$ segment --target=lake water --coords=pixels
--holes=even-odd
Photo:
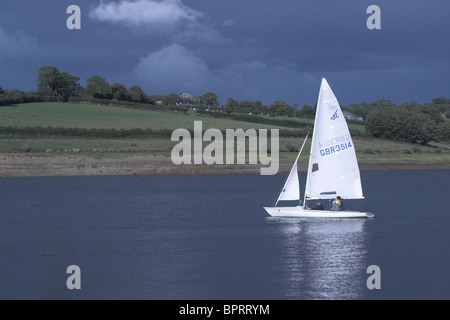
[[[0,299],[263,299],[450,299],[450,217],[449,202],[450,170],[431,170],[427,171],[405,171],[361,172],[366,199],[361,204],[360,209],[375,213],[375,218],[366,220],[337,220],[270,218],[262,207],[272,203],[287,175],[263,176],[255,174],[205,175],[12,178],[0,178]],[[68,290],[66,268],[75,264],[81,268],[81,290]],[[368,277],[367,268],[371,265],[378,265],[381,289],[369,289],[366,284]]]

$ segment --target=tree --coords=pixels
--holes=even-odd
[[[0,95],[5,93],[2,87],[0,85]]]
[[[177,102],[179,98],[179,95],[172,93],[165,95],[161,97],[161,101],[162,100],[164,105],[176,105]],[[155,101],[157,101],[156,99]]]
[[[268,106],[268,112],[270,116],[292,116],[294,112],[293,108],[288,104],[282,100],[277,100]]]
[[[267,106],[260,101],[258,100],[254,102],[254,111],[252,111],[256,114],[260,114],[264,113],[267,108]]]
[[[238,104],[235,109],[235,112],[242,113],[254,113],[255,111],[255,107],[254,102],[247,100],[240,100],[238,103]]]
[[[111,85],[111,87],[113,98],[117,99],[119,101],[127,101],[131,100],[130,96],[126,87],[123,85],[119,83],[115,83]]]
[[[354,114],[359,115],[361,115],[364,119],[370,111],[375,110],[390,110],[397,106],[389,100],[385,99],[379,99],[370,103],[364,102],[356,103],[352,104],[342,107],[342,111],[347,111]]]
[[[396,107],[395,103],[393,103],[388,99],[378,99],[370,103],[370,104],[373,109],[374,107],[379,108],[391,108]]]
[[[370,112],[369,112],[364,121],[365,127],[367,132],[375,137],[382,137],[388,124],[387,123],[388,113],[382,110],[374,110]]]
[[[230,97],[227,101],[223,106],[223,111],[227,113],[233,113],[236,108],[238,104],[238,101]]]
[[[56,96],[58,95],[58,90],[60,86],[61,78],[60,72],[57,67],[51,66],[43,66],[38,69],[38,75],[37,82],[38,92],[46,95],[49,94]]]
[[[129,88],[128,93],[130,97],[131,101],[136,102],[145,102],[145,99],[146,95],[142,88],[140,86],[134,85]]]
[[[112,90],[109,84],[105,79],[98,75],[94,75],[92,76],[86,80],[86,90],[88,94],[95,98],[104,99],[111,99],[112,97]]]
[[[439,130],[439,134],[440,140],[446,141],[450,140],[450,121],[446,121],[442,123],[440,123],[438,128]]]
[[[201,103],[210,108],[215,108],[219,105],[217,101],[218,97],[214,92],[211,91],[203,93],[203,94],[201,98]]]
[[[352,104],[342,107],[343,112],[344,111],[347,111],[353,114],[358,115],[365,117],[370,110],[374,109],[374,107],[366,102],[362,102],[360,103],[356,103]]]
[[[315,113],[315,112],[314,108],[306,104],[300,109],[300,110],[298,114],[301,116],[308,117],[314,117]]]
[[[38,69],[38,79],[37,77],[38,94],[44,97],[50,98],[52,101],[55,97],[57,99],[61,99],[66,102],[70,96],[74,96],[78,94],[79,82],[80,78],[72,75],[68,72],[65,71],[61,72],[56,67],[52,66],[44,66]]]
[[[404,108],[399,107],[392,110],[374,110],[368,113],[364,123],[368,133],[376,137],[384,137],[388,139],[415,143],[419,143],[423,145],[427,145],[431,141],[439,139],[439,130],[435,122],[430,116]]]
[[[59,80],[58,82],[57,95],[61,97],[64,101],[68,101],[69,97],[77,95],[79,86],[79,82],[80,78],[75,76],[73,76],[69,73],[65,71],[63,72],[62,72],[58,78]]]
[[[441,111],[435,106],[431,104],[418,104],[413,110],[416,112],[424,114],[429,116],[437,124],[444,121],[444,120],[441,116]]]
[[[434,97],[436,98],[432,98],[432,103],[435,104],[450,104],[450,99],[448,99],[444,97]]]

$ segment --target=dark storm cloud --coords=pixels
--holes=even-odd
[[[450,3],[436,0],[410,2],[406,0],[390,1],[380,0],[376,3],[381,9],[381,30],[368,30],[366,8],[375,2],[362,0],[317,0],[313,1],[265,0],[231,0],[223,1],[197,0],[152,0],[76,1],[82,10],[82,30],[70,31],[65,27],[66,9],[74,1],[44,1],[34,2],[18,0],[5,2],[0,13],[0,85],[7,87],[15,86],[25,90],[34,89],[37,69],[41,64],[51,64],[81,77],[82,81],[93,74],[100,74],[111,83],[120,82],[128,86],[136,84],[141,85],[149,94],[188,91],[196,96],[211,90],[217,92],[222,103],[228,98],[259,100],[269,103],[277,99],[293,102],[313,104],[316,100],[320,77],[324,72],[342,104],[386,98],[398,103],[411,100],[427,101],[436,96],[449,96],[450,45],[448,41],[450,26],[448,15]],[[14,50],[27,53],[11,54]]]

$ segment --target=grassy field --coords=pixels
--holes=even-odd
[[[151,129],[155,130],[164,129],[169,129],[173,130],[179,128],[193,129],[194,121],[203,121],[203,129],[216,128],[221,130],[229,128],[239,128],[246,129],[250,128],[261,129],[270,129],[279,127],[269,125],[259,124],[194,115],[187,115],[178,113],[141,110],[107,106],[81,104],[59,103],[32,103],[28,104],[19,104],[15,106],[0,107],[0,127],[12,126],[23,127],[50,127],[100,129],[107,129],[111,128],[120,129]],[[284,128],[293,130],[292,128]]]
[[[179,128],[193,129],[194,121],[201,120],[203,124],[203,130],[210,128],[216,128],[221,130],[234,128],[277,129],[295,130],[296,129],[232,120],[218,119],[204,116],[188,115],[178,113],[138,110],[116,107],[79,104],[57,103],[33,103],[14,106],[0,107],[0,127],[45,127],[117,129],[168,129],[173,130]],[[52,137],[32,137],[0,136],[0,153],[23,153],[36,156],[69,155],[118,158],[133,155],[158,155],[169,156],[173,147],[177,142],[171,142],[169,138],[158,137],[133,139],[129,138],[120,139]],[[359,162],[363,164],[392,163],[450,163],[450,144],[442,143],[438,147],[422,146],[388,140],[354,136],[353,139]],[[293,162],[304,139],[294,138],[280,138],[280,161]],[[310,138],[300,160],[306,164],[310,145]],[[364,131],[363,125],[354,125],[356,130]],[[309,118],[300,121],[313,122]],[[210,143],[204,142],[204,147]]]

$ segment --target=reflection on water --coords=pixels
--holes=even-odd
[[[367,220],[355,219],[345,219],[341,220],[333,219],[303,219],[281,218],[267,218],[273,223],[279,227],[281,248],[283,260],[281,262],[285,268],[285,293],[288,298],[313,299],[358,299],[362,297],[362,292],[365,288],[367,262],[367,235],[364,230],[364,224]]]

